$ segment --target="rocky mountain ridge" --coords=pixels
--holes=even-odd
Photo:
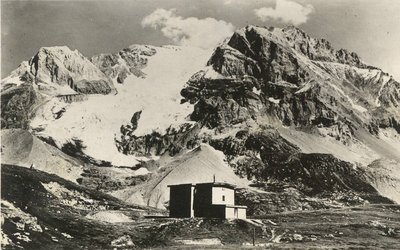
[[[123,83],[128,75],[132,74],[138,77],[144,78],[145,74],[142,70],[146,65],[148,60],[147,57],[152,56],[156,53],[156,49],[154,47],[146,45],[132,45],[127,48],[123,49],[117,53],[113,54],[109,53],[105,54],[96,55],[91,58],[91,60],[101,71],[112,79],[116,78],[118,83]]]
[[[300,126],[317,125],[321,123],[328,126],[335,125],[342,127],[349,126],[355,127],[362,126],[372,131],[377,127],[392,124],[394,129],[398,129],[399,111],[399,90],[400,84],[387,74],[376,68],[362,63],[357,55],[343,50],[334,51],[327,40],[311,38],[299,29],[291,27],[286,29],[267,28],[249,26],[234,33],[229,41],[217,48],[208,63],[221,77],[213,78],[208,78],[203,71],[193,76],[182,91],[184,98],[192,103],[198,102],[198,110],[193,116],[197,114],[208,115],[200,106],[207,106],[204,99],[216,101],[217,96],[226,96],[240,106],[248,108],[247,114],[240,112],[240,108],[236,107],[238,116],[229,119],[239,119],[243,116],[251,117],[258,113],[267,113],[283,122],[287,126],[293,125]],[[200,99],[196,94],[202,95],[206,98]],[[209,92],[214,98],[206,97]],[[258,110],[261,106],[265,110]]]
[[[10,76],[2,80],[2,86],[16,84],[20,84],[21,82],[34,83],[41,92],[49,94],[58,95],[77,93],[88,94],[108,94],[115,90],[113,84],[107,76],[105,75],[93,64],[77,50],[72,51],[67,46],[59,46],[57,47],[43,47],[28,61],[22,62],[18,68],[12,72]]]

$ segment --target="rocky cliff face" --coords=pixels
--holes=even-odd
[[[294,185],[300,191],[305,194],[310,195],[322,194],[327,191],[332,192],[348,190],[358,192],[375,193],[374,188],[367,182],[363,176],[364,172],[360,169],[354,168],[352,164],[338,159],[329,154],[308,154],[302,153],[300,149],[280,136],[276,130],[272,129],[266,129],[261,132],[251,132],[243,130],[237,132],[235,136],[231,136],[213,139],[209,142],[213,147],[224,152],[227,157],[228,161],[238,175],[257,182],[274,181]]]
[[[2,86],[9,85],[18,84],[22,82],[29,83],[33,85],[40,91],[48,94],[55,95],[76,93],[93,94],[108,94],[114,91],[114,86],[110,79],[105,75],[93,64],[89,60],[76,50],[72,51],[67,46],[61,47],[43,47],[28,61],[22,63],[16,70],[12,72],[10,76],[2,80]]]
[[[173,156],[185,149],[192,149],[200,144],[198,135],[199,131],[199,126],[196,124],[185,123],[177,127],[170,126],[162,133],[154,131],[151,133],[140,136],[135,135],[135,130],[137,129],[142,111],[138,111],[132,116],[130,124],[122,125],[120,129],[121,134],[119,138],[115,138],[115,140],[118,150],[124,154],[130,155],[134,154],[140,156],[146,156],[154,155],[159,156],[165,154]]]
[[[1,97],[1,128],[22,128],[27,129],[29,126],[29,122],[33,115],[33,110],[41,98],[34,91],[32,86],[28,84],[24,84],[17,88],[11,88],[3,91]]]
[[[356,54],[342,50],[334,50],[326,40],[312,38],[302,31],[293,27],[282,29],[249,26],[236,32],[229,41],[223,44],[216,49],[208,64],[219,76],[209,77],[206,70],[199,72],[191,78],[181,93],[185,100],[196,104],[195,111],[192,115],[192,120],[201,121],[207,116],[207,126],[212,127],[219,125],[239,122],[250,117],[255,120],[265,117],[279,120],[285,126],[305,127],[310,126],[334,127],[339,132],[333,136],[345,141],[354,128],[363,127],[371,130],[380,126],[391,126],[396,128],[399,120],[399,94],[400,84],[387,74],[376,68],[363,63]],[[376,113],[380,114],[377,119]]]

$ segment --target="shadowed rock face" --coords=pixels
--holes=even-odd
[[[78,82],[77,82],[75,86],[74,85],[75,90],[79,93],[86,94],[109,94],[113,91],[113,87],[111,87],[107,81],[103,80],[94,80],[92,81],[82,80]]]
[[[244,131],[238,132],[235,137],[226,137],[223,139],[213,139],[210,143],[213,147],[224,152],[230,164],[240,176],[246,177],[261,182],[269,180],[276,180],[280,182],[295,183],[299,190],[309,195],[313,195],[320,194],[328,190],[331,192],[338,191],[349,190],[357,192],[376,193],[375,189],[363,178],[363,171],[354,169],[352,164],[338,159],[331,155],[327,154],[305,154],[297,147],[281,137],[277,131],[269,129],[262,132],[251,133]]]
[[[152,133],[141,136],[136,136],[134,133],[138,125],[142,111],[139,111],[134,113],[131,119],[131,124],[122,125],[120,129],[121,134],[120,138],[115,138],[116,145],[119,151],[125,154],[135,154],[140,156],[145,155],[162,155],[167,152],[171,156],[175,155],[183,149],[192,149],[200,144],[198,135],[199,129],[199,125],[183,124],[177,128],[173,127],[170,127],[162,134],[158,132],[154,131]]]
[[[13,88],[2,92],[1,99],[1,129],[10,128],[28,128],[30,120],[33,114],[32,113],[34,105],[38,102],[38,97],[34,90],[32,86],[28,84],[24,84],[19,88],[13,89]]]

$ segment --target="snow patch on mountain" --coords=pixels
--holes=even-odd
[[[293,130],[289,128],[282,127],[278,129],[281,136],[287,140],[300,148],[302,152],[307,153],[312,153],[331,154],[339,159],[357,164],[360,163],[364,165],[368,165],[373,161],[381,157],[380,155],[366,145],[359,141],[356,141],[348,145],[345,145],[341,142],[327,136],[323,137],[300,131],[296,130]]]
[[[155,47],[158,53],[148,58],[147,66],[142,71],[146,74],[146,78],[139,78],[133,75],[129,75],[123,84],[116,84],[117,95],[90,95],[87,101],[76,103],[67,104],[55,99],[51,100],[39,110],[31,123],[32,129],[40,130],[39,135],[53,138],[59,147],[75,138],[81,140],[84,146],[83,152],[96,159],[108,161],[115,165],[122,165],[129,166],[137,163],[137,157],[124,155],[117,150],[114,139],[120,132],[121,125],[129,123],[134,113],[138,111],[142,111],[135,134],[142,135],[156,131],[163,132],[172,124],[180,124],[186,122],[186,118],[194,108],[188,103],[180,104],[180,91],[192,74],[204,67],[212,51],[188,47],[164,46],[166,47]],[[54,110],[56,106],[65,108],[65,112],[58,119],[54,117]]]
[[[278,104],[280,103],[280,99],[276,99],[272,97],[269,97],[268,100],[273,103]]]
[[[24,83],[24,81],[22,81],[18,75],[15,75],[11,74],[11,75],[3,79],[2,82],[1,86],[1,90],[3,90],[4,87],[10,84],[12,84],[18,86]]]

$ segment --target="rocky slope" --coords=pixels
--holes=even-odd
[[[54,175],[35,169],[29,169],[13,165],[2,165],[1,186],[1,205],[2,209],[1,226],[1,249],[33,249],[82,248],[88,247],[102,249],[111,247],[111,242],[121,237],[121,231],[129,230],[124,223],[133,221],[147,214],[160,215],[160,211],[153,209],[139,206],[129,205],[115,198],[100,192],[86,188]],[[110,229],[119,225],[119,232]],[[106,234],[97,239],[99,233]]]
[[[19,129],[3,129],[1,132],[1,163],[43,171],[52,174],[54,174],[72,182],[81,184],[86,187],[98,190],[100,189],[109,191],[136,185],[146,180],[150,172],[146,168],[139,166],[132,168],[119,168],[102,165],[101,167],[90,163],[96,162],[96,159],[91,159],[81,152],[77,151],[73,145],[69,144],[64,145],[61,150],[54,146],[51,141],[44,141],[43,138],[39,138],[27,130]]]
[[[38,169],[49,173],[58,175],[67,180],[76,182],[83,170],[83,163],[80,161],[68,155],[63,153],[58,149],[53,146],[46,143],[30,133],[26,130],[18,129],[1,130],[1,164],[9,164],[21,166],[28,168]]]

